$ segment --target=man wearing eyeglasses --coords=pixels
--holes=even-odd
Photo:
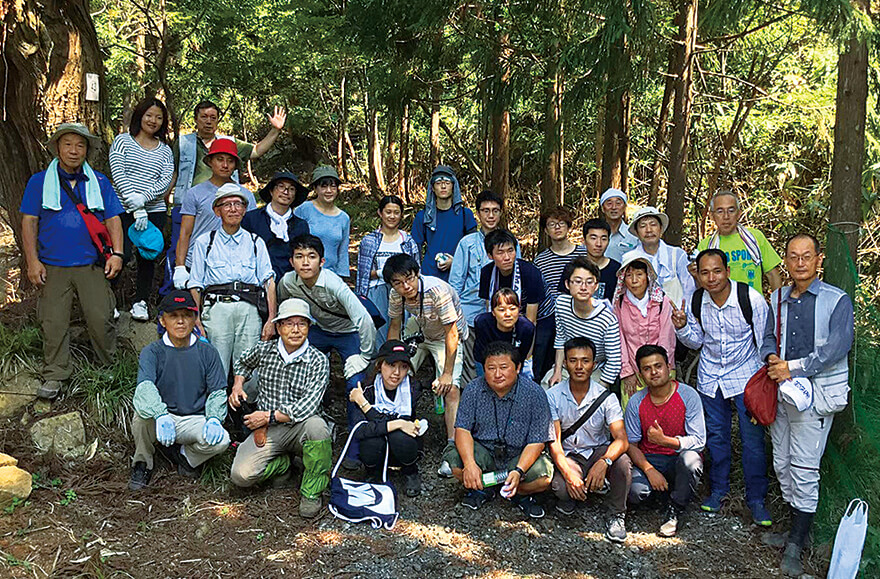
[[[230,364],[261,338],[268,340],[275,334],[272,321],[262,322],[258,305],[263,298],[268,307],[268,321],[274,317],[276,309],[276,298],[274,274],[265,243],[261,238],[242,229],[241,223],[249,202],[238,184],[229,183],[218,188],[213,204],[214,213],[222,221],[219,230],[203,233],[194,241],[192,255],[192,270],[188,285],[197,303],[204,301],[197,324],[201,333],[215,346],[220,354],[224,375],[228,375]]]
[[[782,286],[780,270],[781,259],[763,234],[758,230],[740,225],[742,213],[737,195],[730,190],[720,190],[713,195],[710,204],[710,214],[716,226],[716,232],[702,240],[697,247],[698,251],[710,248],[723,250],[727,256],[730,269],[730,278],[737,282],[744,283],[762,293],[762,278],[766,278],[771,292]]]
[[[486,311],[485,301],[479,295],[481,268],[491,262],[484,245],[486,235],[497,229],[502,221],[504,209],[503,199],[491,190],[484,190],[476,197],[476,205],[480,223],[480,229],[463,237],[458,243],[454,254],[448,282],[459,295],[462,309],[469,328],[469,338],[462,343],[463,357],[462,383],[467,384],[476,377],[473,351],[475,338],[474,324],[477,315]],[[517,246],[517,257],[521,257]]]

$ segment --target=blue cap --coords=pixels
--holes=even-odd
[[[135,229],[134,224],[129,228],[128,233],[129,238],[140,254],[144,259],[153,260],[157,258],[164,248],[164,239],[162,231],[157,228],[152,222],[148,222],[147,228],[141,232]]]

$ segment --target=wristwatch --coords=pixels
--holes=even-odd
[[[120,257],[118,258],[124,259],[124,254],[119,252],[114,251],[110,253],[113,256]]]
[[[613,465],[613,461],[609,458],[605,457],[604,456],[602,460],[603,460],[609,468]]]
[[[276,423],[276,421],[275,410],[270,410],[272,411],[269,411],[268,425],[272,425]]]
[[[525,473],[519,466],[516,466],[513,470],[519,473],[521,478],[524,477]]]

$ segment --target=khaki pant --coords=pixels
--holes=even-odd
[[[174,419],[176,436],[175,442],[181,445],[183,453],[192,467],[196,467],[214,456],[221,454],[228,448],[230,441],[228,433],[224,432],[224,436],[220,443],[210,446],[205,440],[202,435],[206,419],[204,415],[179,416],[168,413]],[[135,413],[132,423],[132,432],[135,444],[135,452],[131,463],[145,462],[148,469],[152,469],[156,438],[155,418],[145,419]]]
[[[259,341],[262,328],[262,323],[256,306],[250,304],[243,301],[229,302],[217,302],[203,307],[202,322],[209,341],[219,352],[224,373],[228,375],[230,368],[244,351],[248,349]],[[251,392],[246,387],[249,397]]]
[[[439,378],[445,369],[446,357],[445,340],[433,341],[427,339],[419,345],[416,353],[412,358],[413,370],[415,374],[427,356],[429,355],[433,358],[435,366],[435,378]],[[461,390],[467,383],[462,383],[463,362],[464,354],[464,343],[460,340],[459,345],[456,351],[456,358],[453,371],[452,383]],[[407,324],[406,335],[414,335],[419,329],[415,317],[412,317]]]
[[[115,298],[102,268],[96,265],[72,267],[62,267],[46,265],[46,282],[42,289],[38,305],[38,315],[43,332],[44,368],[42,374],[44,380],[67,380],[71,375],[69,326],[74,294],[78,297],[86,323],[91,343],[100,363],[109,364],[116,350],[116,332],[114,318]]]
[[[773,453],[773,466],[780,484],[783,500],[798,510],[809,513],[816,512],[819,499],[820,466],[833,421],[833,415],[825,416],[819,415],[812,406],[803,412],[783,400],[779,400],[775,422],[770,425]]]
[[[239,487],[248,487],[256,485],[263,480],[263,474],[268,464],[278,456],[291,453],[302,455],[305,470],[301,488],[302,494],[310,498],[316,498],[329,485],[329,475],[331,454],[330,431],[328,425],[320,416],[315,415],[294,424],[276,424],[268,428],[266,445],[257,448],[252,433],[238,448],[231,469],[231,482]]]

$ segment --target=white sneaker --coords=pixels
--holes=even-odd
[[[149,314],[147,305],[145,301],[141,300],[133,305],[131,309],[131,315],[134,320],[141,321],[147,321],[149,318]]]
[[[114,308],[113,314],[114,320],[118,320],[120,316],[118,309]]]

